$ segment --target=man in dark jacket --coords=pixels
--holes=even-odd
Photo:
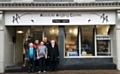
[[[35,55],[35,50],[33,46],[33,43],[31,43],[30,42],[29,47],[26,52],[26,57],[28,69],[28,72],[32,72],[30,71],[34,72],[34,71],[35,67],[34,69],[35,65],[35,58],[36,60]]]
[[[31,38],[33,37],[29,36],[28,35],[28,39],[25,41],[24,45],[25,53],[26,53],[29,48],[29,44],[32,42]],[[26,58],[24,61],[24,65],[22,66],[26,66]],[[24,57],[25,55],[25,57],[22,58],[25,58],[27,56],[24,54],[23,54]]]
[[[58,61],[59,55],[58,45],[55,43],[55,40],[51,40],[51,43],[49,47],[48,53],[48,57],[50,60],[50,67],[51,71],[54,71],[52,70],[57,71],[57,66],[59,59]]]
[[[44,45],[48,48],[50,44],[50,43],[47,38],[48,37],[44,37]]]
[[[50,43],[47,38],[48,37],[44,37],[44,44],[47,48],[49,51],[49,47]],[[49,66],[49,58],[47,58],[46,61],[46,66]],[[48,53],[49,53],[49,52],[48,51]]]
[[[32,41],[31,39],[33,38],[30,36],[27,37],[29,38],[25,41],[24,45],[24,49],[27,50],[29,47],[29,43],[33,42]]]

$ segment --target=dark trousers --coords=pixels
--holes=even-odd
[[[45,57],[43,57],[39,59],[39,68],[40,66],[39,71],[47,69],[46,68],[46,63],[45,59],[46,61]]]
[[[35,66],[39,66],[39,60],[36,60],[35,62]],[[35,54],[35,55],[37,59],[37,50]]]
[[[34,71],[35,63],[34,64],[34,59],[32,58],[30,58],[28,62],[28,71]]]
[[[25,54],[23,54],[23,63],[25,60]]]
[[[49,66],[49,59],[47,57],[46,62],[46,66]]]
[[[53,60],[50,60],[50,70],[57,70],[57,62],[54,58]]]

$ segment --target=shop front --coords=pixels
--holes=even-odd
[[[33,40],[39,39],[38,40],[42,41],[44,37],[47,37],[50,42],[51,39],[55,39],[59,46],[59,54],[60,52],[59,64],[63,66],[68,65],[72,65],[91,64],[98,63],[96,64],[109,63],[113,63],[113,60],[114,42],[116,19],[116,15],[115,11],[98,11],[100,12],[95,11],[92,11],[88,12],[5,12],[5,24],[6,34],[4,35],[8,36],[4,38],[6,39],[5,43],[10,38],[6,38],[9,36],[8,35],[14,40],[15,37],[15,43],[13,42],[15,45],[15,47],[19,48],[12,51],[15,51],[8,54],[5,54],[5,57],[8,58],[7,56],[13,53],[14,55],[8,57],[14,59],[14,62],[16,62],[16,58],[19,58],[18,56],[16,57],[16,53],[17,55],[21,52],[19,51],[22,47],[23,43],[26,39],[28,35],[31,35],[33,38]],[[21,31],[23,32],[22,37],[16,32]],[[10,46],[6,47],[5,46],[6,50],[4,51],[8,52],[7,50]],[[22,41],[21,43],[21,47],[19,47],[20,41]],[[6,64],[10,65],[12,63],[13,65],[13,62],[9,63]],[[22,61],[18,60],[17,63],[21,62]],[[14,33],[9,33],[12,32]]]

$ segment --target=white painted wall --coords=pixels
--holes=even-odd
[[[20,63],[23,62],[23,34],[16,34],[16,63]],[[17,30],[19,30],[18,27]]]
[[[28,27],[18,27],[17,26],[16,31],[21,31],[22,29],[23,33],[21,34],[16,34],[16,63],[20,63],[23,62],[23,53],[25,53],[24,48],[23,46],[25,41],[26,41],[26,32],[28,31]]]
[[[0,32],[0,43],[1,41],[0,46],[0,73],[3,73],[4,71],[4,31],[2,29]]]
[[[117,69],[120,70],[120,27],[116,32],[116,36],[117,42],[116,40],[117,44],[116,43],[117,46]]]
[[[116,35],[115,39],[117,40],[115,40],[116,44],[116,50],[114,51],[114,55],[113,60],[115,64],[116,62],[117,68],[119,71],[120,69],[120,10],[118,10],[117,13],[116,28],[115,27],[116,32],[115,30]]]
[[[4,71],[4,28],[3,17],[3,13],[4,12],[0,11],[0,73],[3,73]]]
[[[113,62],[114,63],[117,65],[117,53],[116,40],[117,42],[116,37],[116,26],[111,29],[112,30],[111,35],[111,42],[112,50]]]
[[[6,28],[6,26],[4,30],[5,38],[4,36],[5,40],[5,41],[4,45],[5,43],[4,50],[4,67],[9,66],[14,64],[14,45],[12,41],[12,36],[14,36],[14,28],[12,27]]]

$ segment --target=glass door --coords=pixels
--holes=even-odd
[[[43,27],[41,26],[32,26],[31,29],[32,41],[34,42],[36,40],[42,41],[43,40],[42,36],[43,38]]]

